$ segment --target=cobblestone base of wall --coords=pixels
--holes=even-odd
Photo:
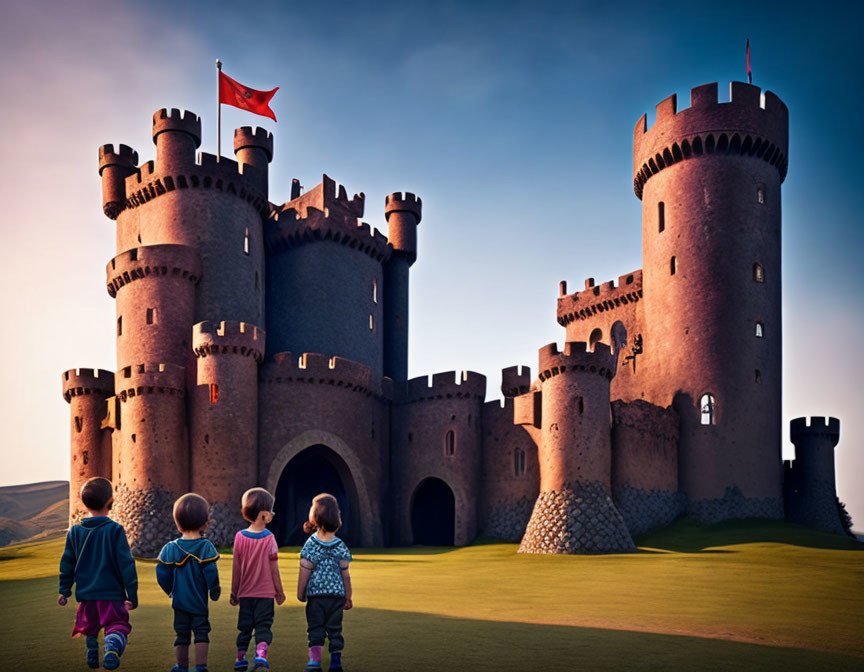
[[[527,496],[516,499],[502,500],[498,502],[490,509],[483,534],[511,542],[517,542],[521,541],[531,516],[536,498]]]
[[[744,496],[740,489],[735,486],[728,486],[722,498],[689,501],[687,508],[688,515],[697,521],[709,524],[729,519],[748,518],[763,518],[780,519],[784,518],[784,504],[782,498],[748,498]]]
[[[806,500],[797,498],[787,506],[788,519],[792,522],[827,532],[847,535],[847,533],[842,523],[834,489],[828,486],[822,487],[811,487],[812,496]]]
[[[179,536],[173,518],[173,506],[175,498],[172,494],[162,489],[133,490],[120,483],[115,489],[115,496],[112,517],[124,527],[133,554],[142,557],[155,557],[164,544]]]
[[[634,488],[628,485],[619,485],[613,489],[613,499],[617,508],[625,522],[631,535],[640,535],[667,526],[683,514],[686,507],[686,498],[682,493],[657,490],[647,490]]]
[[[635,552],[636,548],[628,531],[626,525],[603,484],[599,482],[572,482],[564,485],[560,491],[541,492],[536,502],[519,549],[519,553],[593,554]]]
[[[238,530],[245,529],[249,524],[243,517],[238,503],[230,504],[221,502],[211,503],[210,512],[210,519],[204,535],[216,546],[228,547],[233,546],[235,536]]]

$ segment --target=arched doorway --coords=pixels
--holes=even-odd
[[[359,530],[352,514],[359,511],[356,489],[348,467],[338,454],[326,446],[321,444],[311,446],[300,452],[289,461],[280,475],[275,494],[275,516],[269,527],[274,534],[279,545],[299,546],[305,542],[306,536],[302,529],[303,524],[307,521],[312,499],[322,492],[330,493],[337,498],[341,512],[342,527],[337,534],[350,546],[354,541],[353,537]]]
[[[455,518],[455,497],[453,492],[445,482],[437,478],[427,478],[417,488],[412,499],[411,510],[411,521],[413,540],[415,544],[438,546],[454,546]]]

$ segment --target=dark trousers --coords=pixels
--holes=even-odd
[[[264,643],[271,644],[273,637],[271,627],[274,620],[274,598],[256,598],[248,597],[239,599],[238,628],[239,632],[236,643],[238,649],[248,650],[254,628],[256,643]]]
[[[195,643],[205,643],[209,642],[209,634],[211,627],[209,622],[208,615],[193,614],[179,609],[174,609],[174,628],[177,636],[174,645],[179,646],[189,645],[191,642],[191,636],[194,632]]]
[[[329,641],[329,651],[333,653],[342,651],[344,647],[344,639],[342,633],[342,623],[343,611],[346,601],[345,596],[312,596],[307,598],[306,612],[309,646],[323,646],[325,642],[325,634]]]

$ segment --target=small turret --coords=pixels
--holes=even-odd
[[[199,117],[191,112],[164,108],[154,113],[152,132],[153,141],[156,146],[156,169],[161,173],[170,173],[181,167],[187,168],[195,164],[195,152],[201,143],[201,122]]]
[[[420,224],[422,213],[422,199],[409,192],[393,192],[385,198],[385,214],[388,224],[388,239],[395,252],[407,256],[410,266],[417,258],[417,240],[416,227]]]
[[[263,128],[246,126],[234,130],[234,150],[237,161],[242,166],[251,165],[258,169],[254,175],[264,182],[257,185],[263,193],[267,194],[267,185],[268,165],[273,159],[273,134]]]
[[[501,391],[505,398],[517,397],[528,392],[531,384],[531,371],[530,367],[524,366],[513,366],[502,369],[502,378]]]
[[[99,147],[99,174],[102,178],[103,212],[109,219],[116,220],[120,213],[125,207],[126,195],[125,182],[127,177],[137,171],[138,155],[136,151],[124,144],[120,144],[116,152],[113,144],[107,144]]]

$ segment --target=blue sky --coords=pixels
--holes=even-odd
[[[519,363],[536,366],[536,348],[565,335],[554,319],[558,280],[577,288],[588,275],[602,282],[641,267],[640,204],[632,192],[632,129],[638,117],[674,91],[684,106],[691,86],[718,80],[722,97],[732,79],[745,79],[744,41],[751,38],[754,83],[777,93],[790,108],[790,172],[783,186],[784,416],[835,414],[844,423],[837,452],[839,489],[857,521],[864,521],[862,427],[860,403],[864,293],[860,280],[864,242],[856,163],[863,147],[855,114],[862,107],[860,27],[864,14],[861,4],[727,2],[704,9],[697,3],[365,3],[335,4],[284,2],[237,3],[197,2],[7,2],[0,7],[0,85],[3,91],[0,168],[6,244],[0,248],[0,291],[7,326],[2,355],[7,378],[0,413],[8,443],[0,455],[0,484],[68,477],[68,410],[60,395],[59,373],[74,366],[114,367],[113,304],[104,289],[104,265],[115,254],[113,224],[102,216],[95,150],[103,142],[126,142],[151,159],[150,114],[162,106],[187,108],[203,115],[204,151],[215,151],[215,58],[222,58],[226,73],[251,87],[282,87],[272,102],[279,123],[226,107],[223,113],[223,144],[229,148],[232,128],[260,124],[276,133],[270,200],[287,200],[292,176],[312,188],[323,172],[368,198],[365,220],[385,231],[382,199],[393,190],[413,190],[425,200],[418,261],[412,270],[411,374],[470,368],[489,376],[489,398],[496,398],[501,367]]]

